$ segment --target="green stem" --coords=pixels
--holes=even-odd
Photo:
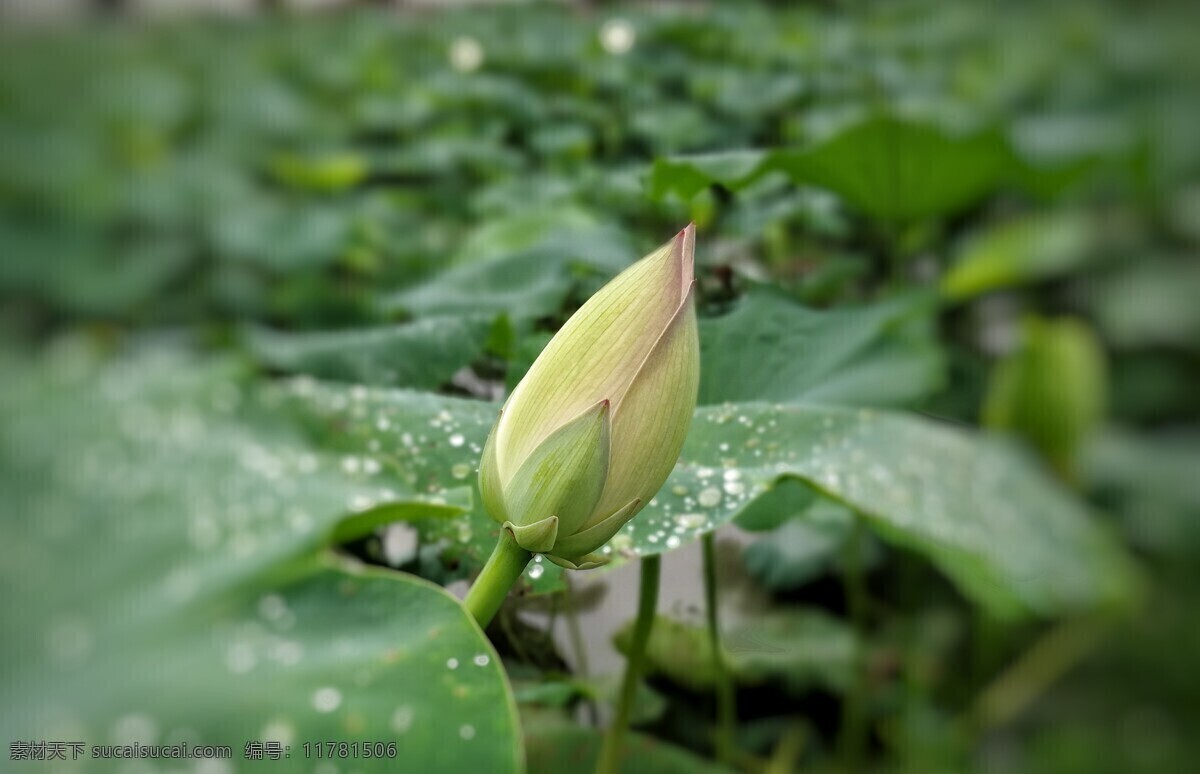
[[[586,680],[590,674],[586,646],[582,633],[577,612],[573,584],[569,573],[564,573],[564,596],[568,629],[572,647],[575,657],[575,673],[580,678]],[[585,700],[586,711],[593,726],[598,725],[598,717],[595,703],[590,696]]]
[[[850,691],[843,701],[842,726],[839,742],[844,770],[849,771],[860,771],[865,745],[865,706],[869,688],[864,655],[861,651],[856,658],[854,680]],[[866,637],[867,596],[861,563],[862,544],[865,536],[861,517],[856,515],[852,532],[845,549],[844,562],[844,580],[847,610],[854,630],[865,643]]]
[[[502,529],[495,549],[463,600],[465,606],[482,628],[486,629],[503,602],[511,588],[519,578],[532,557],[530,552],[520,547],[509,530]]]
[[[1098,618],[1068,619],[1056,626],[1040,639],[978,696],[971,711],[961,724],[974,733],[1005,725],[1036,701],[1037,697],[1089,654],[1101,640],[1108,628],[1107,622]]]
[[[707,617],[716,685],[718,718],[715,740],[717,758],[720,763],[731,763],[734,747],[734,733],[736,713],[735,697],[733,681],[724,659],[719,628],[719,614],[717,601],[716,567],[713,532],[702,535],[704,587]]]
[[[647,555],[641,561],[641,572],[639,586],[639,606],[615,719],[606,734],[597,767],[598,774],[614,774],[618,771],[623,739],[628,726],[637,686],[643,670],[643,662],[657,604],[661,563],[659,555]]]

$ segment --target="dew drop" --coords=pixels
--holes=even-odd
[[[539,564],[535,564],[530,566],[527,573],[530,578],[535,580],[541,577],[544,573],[544,566]]]
[[[703,526],[707,522],[707,518],[703,514],[695,513],[684,513],[676,516],[675,520],[678,525],[686,529],[697,529]]]
[[[91,631],[85,622],[75,619],[63,619],[54,623],[47,632],[49,651],[52,657],[64,663],[79,663],[87,659],[92,650],[93,642]]]
[[[231,645],[226,654],[226,664],[230,671],[236,674],[245,674],[254,668],[257,660],[252,647],[248,643],[241,642]]]
[[[197,550],[205,550],[215,547],[220,541],[220,529],[215,520],[206,516],[201,515],[192,519],[189,524],[189,540]]]
[[[474,738],[476,733],[475,728],[471,725],[465,724],[459,728],[459,736],[464,740],[470,740]]]
[[[490,657],[486,654],[477,654],[473,659],[473,663],[478,666],[482,667],[487,666],[490,662]]]
[[[341,705],[342,699],[341,691],[333,687],[323,687],[314,692],[312,699],[313,706],[319,713],[331,713]]]
[[[447,668],[453,670],[458,668],[459,663],[456,658],[449,658],[446,663]]]
[[[113,742],[123,745],[142,744],[153,744],[158,737],[159,729],[153,718],[141,713],[133,713],[120,717],[114,724],[112,732]]]
[[[285,666],[293,666],[299,663],[303,656],[303,648],[298,642],[284,640],[278,643],[272,648],[271,654],[273,659]]]
[[[391,719],[391,727],[395,732],[403,734],[411,728],[415,713],[412,707],[406,706],[399,706],[393,713]]]
[[[260,616],[269,621],[277,621],[283,617],[288,612],[285,600],[279,594],[267,594],[260,598],[258,605],[258,609]]]
[[[285,720],[279,719],[269,723],[261,730],[260,735],[263,741],[277,742],[284,745],[289,745],[294,741],[295,735],[295,730],[294,726]]]
[[[461,447],[465,442],[465,438],[462,434],[456,433],[449,437],[448,442],[453,447]]]
[[[628,550],[632,547],[632,538],[627,534],[622,533],[617,535],[610,541],[610,545],[613,551],[620,552]]]
[[[456,479],[464,479],[468,477],[472,471],[472,467],[465,463],[460,463],[455,465],[451,469],[451,474]]]
[[[721,502],[722,496],[721,491],[715,487],[708,487],[701,491],[698,496],[698,502],[702,507],[709,508],[715,507]]]

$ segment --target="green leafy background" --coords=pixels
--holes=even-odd
[[[862,752],[876,768],[1077,772],[1182,770],[1194,760],[1200,673],[1192,661],[1200,499],[1196,495],[1200,185],[1192,8],[1121,3],[992,5],[911,0],[883,5],[716,4],[524,5],[417,11],[356,7],[314,16],[266,9],[243,17],[100,18],[6,25],[0,47],[0,575],[0,727],[11,740],[231,744],[234,768],[282,766],[243,760],[245,741],[280,741],[302,765],[304,741],[393,741],[405,768],[555,771],[590,766],[614,695],[563,633],[577,614],[594,655],[624,646],[623,620],[604,620],[598,600],[644,555],[667,554],[667,588],[698,590],[699,575],[671,565],[713,530],[720,539],[724,648],[739,694],[739,770],[845,770],[853,753],[847,717],[863,715]],[[483,633],[455,599],[490,554],[499,527],[483,512],[475,482],[479,453],[500,404],[559,326],[594,290],[689,221],[696,221],[702,370],[698,410],[679,464],[651,504],[603,549],[613,562],[581,585],[538,556],[495,625]],[[661,609],[624,765],[628,770],[714,770],[711,647],[693,609]],[[354,770],[395,770],[397,762],[358,758]],[[1047,348],[1044,330],[1078,331]]]

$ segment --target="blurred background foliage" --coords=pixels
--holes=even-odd
[[[468,576],[493,538],[471,497],[472,459],[495,408],[564,319],[603,282],[693,219],[698,226],[704,417],[756,405],[770,444],[823,444],[822,426],[867,439],[846,468],[755,479],[754,445],[700,422],[660,508],[681,530],[628,532],[614,554],[659,552],[725,522],[733,577],[755,601],[728,614],[727,658],[739,691],[738,769],[755,770],[1185,771],[1200,757],[1200,624],[1195,616],[1200,548],[1200,156],[1196,9],[1167,3],[905,3],[677,3],[366,7],[307,14],[280,3],[244,15],[158,15],[152,3],[100,3],[46,24],[8,12],[0,53],[0,331],[3,376],[6,583],[66,585],[45,597],[13,595],[1,618],[12,664],[47,657],[14,633],[44,618],[66,663],[110,639],[59,611],[114,601],[167,577],[215,590],[206,614],[229,623],[256,599],[269,631],[283,603],[368,641],[382,638],[368,612],[335,600],[326,546],[445,585]],[[435,731],[409,738],[428,766],[520,760],[516,714],[485,720],[507,686],[491,660],[502,655],[522,707],[529,767],[555,771],[595,754],[597,732],[579,707],[605,706],[614,691],[514,613],[489,646],[440,594],[413,578],[401,585],[464,643],[452,666],[482,655],[488,676],[463,675],[462,711],[431,687],[426,705],[377,707],[367,678],[361,712],[391,724],[273,725],[262,707],[217,732],[302,739],[407,733],[423,707],[458,716],[456,748],[478,744],[480,758],[440,759]],[[683,615],[656,625],[634,759],[654,770],[692,770],[711,754],[712,688],[705,633]],[[1008,438],[1005,454],[981,455],[1004,485],[971,476],[925,494],[917,513],[970,525],[1026,508],[1029,524],[955,539],[917,527],[849,479],[858,460],[900,470],[905,454],[954,462],[960,440],[954,425]],[[98,564],[77,513],[141,534],[178,503],[187,541],[135,540]],[[1089,593],[1007,575],[1021,560],[980,558],[991,541],[1053,552],[1028,566],[1085,566]],[[238,535],[267,542],[285,520],[296,540],[234,561],[188,564],[231,510]],[[309,671],[317,715],[339,707],[323,684],[341,679],[314,626],[281,640],[325,655]],[[793,405],[896,409],[916,418],[872,438],[845,413],[793,413]],[[112,628],[178,634],[140,658],[166,660],[194,631],[117,616]],[[726,510],[683,524],[705,504],[705,458],[725,470]],[[570,607],[556,571],[535,566],[530,606]],[[5,675],[10,710],[40,683]],[[376,575],[342,597],[388,599]],[[1071,512],[1039,534],[1040,509]],[[379,447],[400,431],[408,437],[394,455]],[[278,482],[332,471],[298,489]],[[78,560],[78,577],[48,571]],[[145,435],[158,422],[173,442]],[[316,456],[277,456],[294,445]]]

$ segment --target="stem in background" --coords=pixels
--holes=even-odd
[[[724,658],[719,629],[714,541],[713,532],[707,532],[702,537],[704,589],[706,602],[707,623],[709,631],[716,685],[718,710],[715,746],[718,761],[727,764],[732,762],[734,746],[734,734],[736,711],[734,685]]]
[[[865,655],[860,649],[856,659],[854,681],[850,691],[843,701],[842,724],[839,745],[845,771],[861,771],[866,739],[865,734],[866,729],[864,716],[868,689]],[[865,531],[861,518],[856,513],[852,532],[846,546],[844,561],[844,577],[846,604],[853,628],[863,642],[866,638],[867,597],[862,567],[862,546]]]
[[[1031,704],[1039,695],[1091,652],[1101,640],[1109,627],[1108,622],[1100,618],[1090,617],[1067,620],[1056,626],[1020,656],[1014,664],[996,678],[992,684],[979,694],[964,724],[970,732],[977,732],[1000,726],[1012,720]]]
[[[520,547],[509,530],[502,529],[495,549],[464,599],[464,604],[483,630],[487,628],[512,587],[520,577],[532,557],[530,552]]]
[[[586,647],[579,624],[575,601],[573,584],[569,574],[564,574],[565,588],[563,592],[565,600],[565,608],[570,638],[575,657],[575,671],[580,677],[587,678],[589,674],[589,668]]]
[[[573,585],[570,574],[565,572],[564,576],[565,588],[563,593],[565,602],[565,611],[570,639],[575,658],[575,672],[578,677],[586,680],[589,676],[589,667],[586,646],[579,623]],[[598,725],[598,716],[595,702],[589,696],[585,702],[586,710],[592,726]]]
[[[642,558],[639,588],[639,604],[634,631],[615,718],[606,734],[597,767],[597,774],[617,774],[624,736],[627,729],[637,686],[643,670],[643,662],[657,604],[661,563],[659,555],[649,555]]]

